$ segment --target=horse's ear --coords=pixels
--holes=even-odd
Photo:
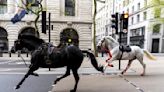
[[[102,40],[105,40],[106,37],[104,36]]]

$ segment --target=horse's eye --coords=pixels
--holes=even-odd
[[[18,44],[20,44],[19,40],[17,43]]]

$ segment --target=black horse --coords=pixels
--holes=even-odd
[[[72,71],[75,79],[75,84],[74,89],[73,89],[69,92],[76,92],[77,87],[79,79],[78,70],[81,65],[82,62],[84,57],[83,53],[87,53],[91,60],[92,65],[94,66],[96,70],[103,72],[103,68],[102,67],[98,67],[98,64],[96,60],[94,55],[91,53],[87,51],[81,51],[77,46],[71,45],[63,45],[65,44],[58,46],[53,46],[48,43],[45,43],[44,40],[35,37],[33,36],[23,35],[18,37],[18,41],[17,39],[14,44],[14,48],[13,52],[19,50],[20,50],[25,47],[26,48],[32,51],[33,51],[31,55],[31,64],[28,71],[25,75],[23,79],[20,81],[16,87],[16,89],[20,88],[20,86],[25,80],[29,75],[33,75],[37,76],[39,75],[33,72],[40,68],[38,67],[47,68],[57,68],[66,66],[66,71],[64,75],[59,78],[58,78],[54,81],[54,85],[55,84],[60,80],[63,78],[68,77],[66,76],[70,75],[70,71]]]

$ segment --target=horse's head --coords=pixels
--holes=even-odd
[[[106,47],[105,44],[105,37],[104,37],[100,39],[97,45],[97,49],[100,50]]]
[[[102,37],[98,43],[97,45],[98,49],[102,49],[102,48],[110,50],[119,45],[119,44],[115,39],[110,36],[104,36],[106,37]]]
[[[19,50],[23,51],[21,50],[24,49],[24,48],[29,51],[33,51],[37,49],[42,43],[45,43],[44,40],[34,36],[30,35],[19,35],[17,40],[14,42],[14,46],[12,47],[11,52],[15,52]]]
[[[15,41],[14,42],[14,46],[12,46],[11,51],[13,53],[17,52],[18,50],[22,50],[23,48],[22,43],[21,45],[22,41],[19,39]]]

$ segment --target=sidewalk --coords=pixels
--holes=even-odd
[[[80,78],[79,83],[77,88],[77,92],[138,92],[138,90],[137,90],[133,87],[127,83],[126,82],[126,81],[121,78],[117,75],[109,75],[111,76],[107,75],[81,75]],[[54,86],[56,87],[53,87],[51,92],[69,92],[72,88],[73,90],[74,84],[74,80],[73,76],[70,76],[68,77],[64,79],[63,79],[57,83],[58,84]]]
[[[141,75],[143,69],[141,65],[137,60],[133,61],[133,62],[130,68],[124,75],[120,75],[121,70],[118,70],[118,61],[115,61],[111,64],[114,64],[114,67],[108,67],[105,75],[98,73],[97,74],[93,72],[92,73],[88,75],[84,75],[79,73],[80,77],[79,84],[77,88],[77,92],[161,92],[164,88],[163,89],[164,82],[162,81],[164,76],[164,71],[163,73],[164,67],[163,68],[164,62],[164,57],[162,56],[157,56],[156,55],[157,59],[156,61],[150,60],[148,58],[144,57],[144,62],[145,62],[147,66],[146,71],[146,75],[144,76],[140,76],[140,73]],[[72,75],[65,78],[60,81],[53,87],[52,88],[51,92],[69,92],[74,86],[74,79],[73,75]],[[81,67],[85,72],[85,68],[90,67],[92,67],[93,68],[87,58],[86,57]],[[128,61],[127,60],[121,62],[121,69],[125,69],[126,66]],[[103,63],[105,59],[105,58],[98,57],[97,59],[99,63]],[[80,70],[79,72],[82,70],[78,69]]]

